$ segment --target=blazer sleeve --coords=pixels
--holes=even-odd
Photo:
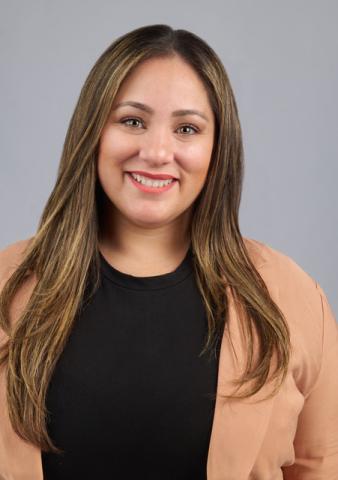
[[[338,325],[324,291],[316,281],[316,287],[321,299],[323,332],[322,337],[322,354],[320,371],[312,388],[305,398],[304,406],[298,418],[298,423],[294,441],[295,461],[292,465],[282,467],[284,480],[338,480]]]

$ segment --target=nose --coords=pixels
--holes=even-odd
[[[139,158],[149,164],[154,166],[164,164],[172,161],[174,157],[173,144],[173,140],[171,136],[171,132],[163,126],[159,128],[153,128],[150,132],[150,130],[144,135],[142,137],[139,152]]]

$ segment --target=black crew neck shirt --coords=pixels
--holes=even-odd
[[[46,429],[55,445],[65,451],[62,455],[42,452],[43,480],[106,480],[111,479],[136,480],[205,480],[208,452],[214,412],[215,401],[210,395],[216,393],[220,340],[214,350],[200,356],[207,334],[207,319],[204,306],[194,278],[191,245],[184,259],[174,272],[150,277],[136,277],[116,270],[100,252],[101,272],[100,286],[76,320],[70,336],[54,370],[47,393],[46,405],[51,415]]]

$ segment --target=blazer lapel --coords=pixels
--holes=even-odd
[[[274,397],[254,404],[272,391],[273,385],[266,384],[262,389],[249,399],[239,400],[224,400],[217,396],[216,401],[207,464],[207,480],[247,480],[257,457],[267,429],[274,401]],[[234,388],[231,382],[233,378],[238,377],[240,372],[244,370],[246,354],[243,332],[241,332],[239,316],[235,306],[235,301],[230,288],[228,286],[227,293],[229,304],[229,317],[222,340],[220,352],[217,391],[217,395],[230,394]],[[278,302],[278,287],[269,285],[269,290],[274,300]],[[236,353],[237,361],[234,354],[229,341],[229,331]],[[254,329],[254,338],[256,339],[256,333]]]

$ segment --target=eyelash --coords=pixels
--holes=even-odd
[[[121,119],[119,123],[126,124],[124,123],[130,120],[136,120],[142,123],[142,120],[136,117],[126,117],[128,118]],[[182,125],[178,128],[187,127],[192,128],[195,132],[196,133],[200,132],[199,131],[199,129],[193,125],[189,124],[185,124],[183,125]],[[134,126],[130,125],[125,125],[132,128],[134,128]],[[186,134],[189,135],[191,134]],[[135,128],[137,128],[136,126]],[[185,133],[184,135],[186,135]]]

